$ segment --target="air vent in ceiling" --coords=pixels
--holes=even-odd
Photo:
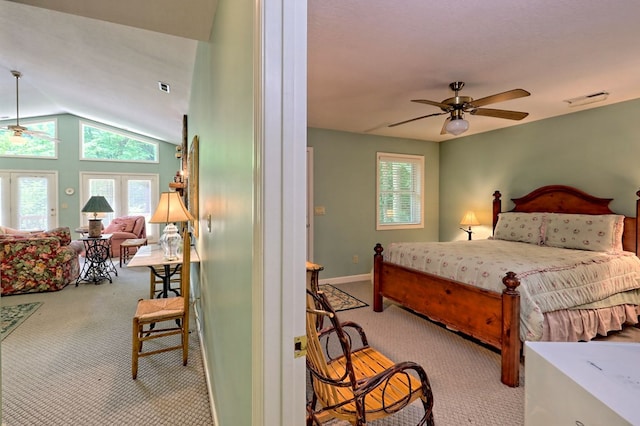
[[[569,107],[573,107],[578,106],[599,102],[606,100],[609,94],[609,93],[605,91],[601,91],[595,93],[574,98],[565,100],[563,102],[567,102]]]
[[[166,93],[170,93],[170,87],[168,83],[163,83],[165,82],[158,81],[158,86],[159,90],[164,92]]]

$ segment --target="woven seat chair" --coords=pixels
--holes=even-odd
[[[319,425],[331,418],[345,420],[356,426],[365,425],[370,421],[386,417],[403,409],[418,399],[422,401],[423,415],[417,425],[433,425],[433,397],[431,387],[426,373],[420,365],[412,362],[394,363],[379,352],[369,346],[364,330],[358,325],[352,322],[341,323],[322,290],[316,293],[307,288],[307,367],[310,373],[313,395],[307,406],[307,426]],[[352,349],[352,344],[359,335],[360,340],[358,349]],[[316,324],[325,323],[328,317],[330,326],[320,329]],[[352,329],[349,333],[343,329]]]
[[[183,245],[183,254],[181,271],[180,296],[176,297],[143,299],[139,300],[133,320],[132,367],[132,375],[133,379],[137,378],[139,358],[163,352],[182,349],[183,365],[187,366],[189,338],[189,301],[190,279],[190,236],[188,232],[184,232]],[[143,343],[151,340],[180,334],[180,345],[168,346],[146,352],[143,352]]]

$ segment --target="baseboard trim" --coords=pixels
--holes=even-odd
[[[219,424],[215,407],[213,394],[212,391],[212,386],[210,380],[210,374],[208,363],[208,359],[206,355],[206,350],[203,344],[203,336],[202,329],[200,321],[200,316],[197,307],[197,300],[192,301],[197,331],[200,343],[200,348],[207,389],[208,396],[210,403],[211,414],[214,426]]]
[[[370,272],[366,274],[362,274],[349,276],[338,277],[323,279],[319,279],[319,284],[341,284],[362,281],[370,281],[372,276]]]

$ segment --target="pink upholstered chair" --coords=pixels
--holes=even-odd
[[[116,218],[103,230],[103,234],[112,234],[111,245],[111,257],[119,256],[121,243],[128,239],[137,239],[146,238],[145,216],[125,216]],[[129,250],[137,250],[133,248]]]

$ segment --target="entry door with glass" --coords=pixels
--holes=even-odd
[[[22,230],[45,230],[54,228],[58,226],[57,207],[57,172],[29,171],[0,171],[0,225]]]
[[[105,173],[81,173],[82,190],[81,199],[86,201],[93,195],[101,195],[105,197],[113,209],[113,213],[107,213],[103,218],[103,224],[107,225],[116,217],[136,215],[145,217],[147,221],[146,229],[147,237],[151,242],[157,240],[158,231],[156,226],[150,225],[148,222],[159,197],[158,192],[158,176],[154,174],[129,174],[125,175]],[[83,223],[87,222],[89,218],[83,217]]]

